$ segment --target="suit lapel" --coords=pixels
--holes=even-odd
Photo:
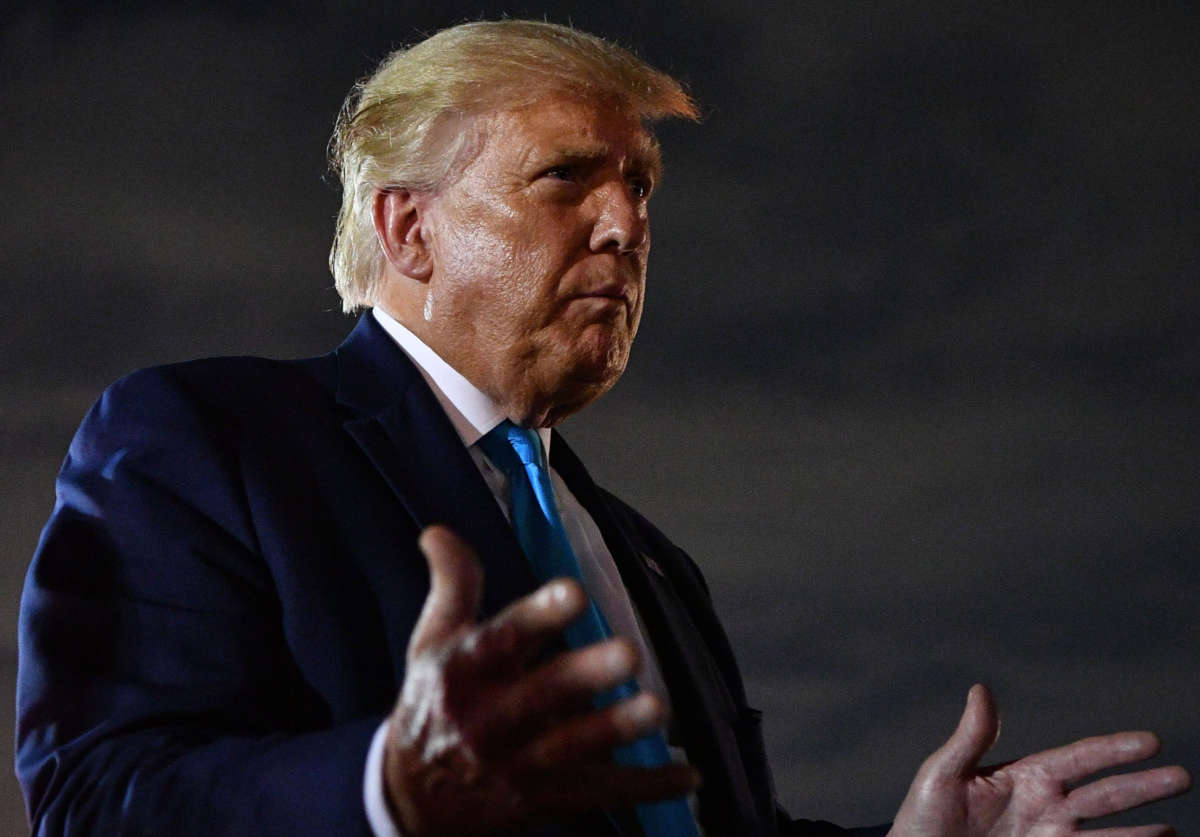
[[[624,523],[561,436],[556,433],[551,445],[552,464],[599,527],[638,612],[646,626],[673,699],[676,723],[690,760],[706,778],[699,794],[706,827],[711,833],[774,834],[773,823],[762,823],[742,762],[742,755],[735,729],[742,711],[726,686],[724,679],[684,601],[693,598],[697,590],[683,596],[660,561],[631,526]]]
[[[338,401],[352,410],[353,414],[343,425],[383,478],[420,529],[437,522],[445,524],[471,544],[480,558],[485,574],[483,613],[487,617],[538,586],[516,539],[463,443],[419,372],[368,312],[338,351]]]
[[[672,674],[669,685],[680,702],[698,691],[710,691],[714,685],[711,676],[713,666],[691,650],[697,648],[697,631],[673,584],[644,543],[615,517],[611,508],[581,463],[557,432],[551,446],[553,465],[599,527],[623,580],[640,614],[652,632],[651,640],[665,670],[663,675]],[[732,699],[722,694],[720,702],[733,710]]]

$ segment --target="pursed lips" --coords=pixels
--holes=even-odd
[[[607,282],[599,286],[572,294],[569,299],[605,299],[624,303],[627,306],[632,306],[633,288],[631,283],[616,280]]]

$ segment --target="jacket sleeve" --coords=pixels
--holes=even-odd
[[[56,503],[28,573],[21,604],[18,685],[17,767],[34,835],[368,835],[362,800],[362,772],[371,736],[383,718],[375,716],[335,724],[325,703],[298,672],[280,624],[281,605],[260,552],[239,472],[236,417],[208,415],[164,370],[150,370],[117,382],[91,410],[73,441],[57,481]]]

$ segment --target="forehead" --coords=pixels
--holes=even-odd
[[[482,117],[483,141],[481,155],[517,168],[547,162],[547,157],[610,159],[626,168],[635,168],[656,174],[661,164],[657,141],[634,114],[614,103],[594,102],[561,95],[536,104],[493,111]]]

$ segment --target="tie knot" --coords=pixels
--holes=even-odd
[[[534,430],[516,426],[510,420],[505,420],[490,431],[480,441],[480,446],[497,465],[504,468],[506,462],[511,462],[510,452],[514,451],[522,466],[542,469],[542,449],[540,437]]]

